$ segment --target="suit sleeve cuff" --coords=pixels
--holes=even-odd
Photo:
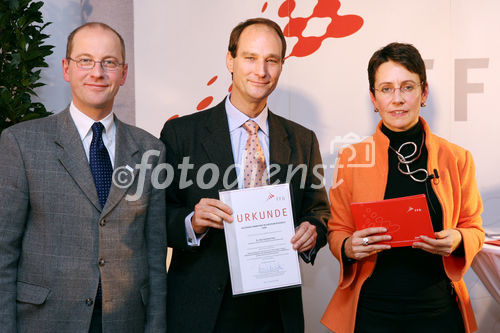
[[[312,263],[312,259],[314,255],[316,252],[316,248],[314,247],[311,249],[303,252],[299,252],[300,257],[304,260],[304,262],[308,263]]]
[[[188,246],[195,247],[196,247],[200,246],[201,242],[201,241],[208,231],[200,235],[197,235],[194,231],[193,227],[192,226],[191,220],[194,214],[193,210],[185,219],[186,240],[188,245]]]

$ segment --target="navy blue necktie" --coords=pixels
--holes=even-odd
[[[90,167],[96,188],[101,208],[103,208],[106,202],[109,192],[111,186],[113,169],[109,155],[102,138],[102,134],[104,127],[101,122],[97,122],[92,125],[93,136],[90,147],[89,159],[90,161]],[[97,290],[95,306],[97,307],[101,307],[102,301],[102,296],[101,279],[99,278],[98,290]]]
[[[90,155],[89,153],[90,166],[97,192],[101,208],[103,208],[106,202],[109,192],[111,186],[113,169],[109,155],[102,138],[102,134],[104,127],[101,122],[97,122],[92,125],[93,136],[90,147]]]

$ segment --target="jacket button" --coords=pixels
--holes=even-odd
[[[93,304],[93,299],[91,298],[87,298],[86,301],[86,305],[88,306],[92,306]]]
[[[101,267],[105,265],[105,260],[102,258],[100,258],[98,264],[99,262],[99,266],[101,266]]]
[[[103,227],[106,225],[106,221],[107,220],[104,219],[100,220],[99,224],[102,228]]]
[[[223,292],[223,288],[224,287],[220,286],[216,289],[220,292]]]

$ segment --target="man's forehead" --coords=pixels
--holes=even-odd
[[[272,28],[267,25],[260,23],[256,23],[245,27],[241,33],[240,37],[249,33],[254,32],[268,32],[274,35],[279,39],[279,36],[277,32]]]
[[[92,36],[105,36],[103,35],[114,36],[111,38],[116,39],[116,40],[119,44],[120,41],[118,36],[112,31],[103,27],[99,26],[88,26],[84,27],[75,33],[73,40],[76,40],[83,36],[85,37]]]
[[[257,45],[256,40],[264,38],[268,41],[276,41],[276,50],[278,53],[278,57],[281,53],[282,43],[280,38],[277,32],[273,29],[263,24],[257,24],[246,27],[240,35],[238,43],[238,51],[249,53],[252,53],[251,47]],[[245,46],[245,49],[241,48],[241,46]],[[258,34],[258,36],[254,35]],[[273,52],[269,50],[271,53]]]
[[[85,54],[90,54],[97,51],[108,53],[111,56],[117,56],[121,55],[121,45],[119,37],[112,31],[98,26],[93,28],[92,26],[83,28],[75,34],[72,44],[72,53],[79,53],[76,55]]]

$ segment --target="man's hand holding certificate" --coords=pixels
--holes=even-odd
[[[301,285],[301,279],[297,253],[291,241],[295,234],[292,206],[288,184],[281,184],[220,192],[220,199],[232,209],[232,223],[224,223],[224,228],[229,261],[233,295]],[[295,241],[303,240],[298,247],[302,248],[308,248],[310,244],[314,245],[314,238],[310,234],[316,230],[311,230],[305,223],[302,232],[295,237]]]

